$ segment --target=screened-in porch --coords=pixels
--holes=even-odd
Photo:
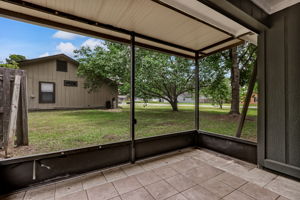
[[[3,17],[101,39],[125,45],[128,53],[128,92],[128,118],[126,132],[128,136],[111,143],[99,143],[67,149],[55,149],[55,151],[0,160],[0,193],[8,199],[197,199],[300,199],[299,180],[300,176],[299,121],[298,106],[299,89],[298,85],[299,65],[299,18],[300,3],[269,3],[270,11],[264,5],[254,1],[200,1],[196,0],[182,1],[173,0],[79,1],[60,0],[54,1],[45,1],[29,0],[24,1],[2,0],[0,4],[0,15]],[[254,68],[251,72],[237,127],[230,136],[211,132],[202,126],[203,119],[200,111],[201,101],[201,60],[207,57],[235,47],[246,42],[257,46],[257,57]],[[140,75],[144,74],[142,82],[147,82],[155,68],[139,68],[139,48],[187,59],[191,64],[193,101],[188,113],[189,121],[179,129],[175,126],[154,136],[140,131],[146,126],[150,126],[138,111],[141,105],[138,100],[141,89],[148,89],[140,86]],[[257,140],[248,140],[242,137],[248,110],[255,84],[258,84]],[[169,101],[173,110],[177,111],[174,102],[171,97]],[[155,84],[164,86],[163,79]],[[148,131],[153,131],[157,125],[154,124]],[[156,123],[163,124],[164,120],[157,120]],[[175,80],[172,88],[177,88]],[[282,6],[279,10],[274,6]]]

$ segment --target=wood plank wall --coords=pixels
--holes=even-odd
[[[77,67],[75,64],[68,62],[68,72],[64,72],[56,71],[56,60],[52,60],[41,63],[33,63],[26,66],[22,66],[22,69],[26,70],[28,75],[28,101],[30,110],[49,109],[84,108],[105,107],[105,101],[111,101],[114,97],[117,101],[118,95],[117,88],[104,83],[101,86],[97,91],[91,92],[84,88],[84,79],[77,76]],[[56,98],[55,103],[39,103],[39,82],[55,82],[55,96]],[[78,87],[70,87],[64,86],[64,80],[78,81]]]
[[[20,99],[19,101],[17,121],[16,140],[17,145],[28,145],[28,129],[27,106],[27,100],[26,79],[26,75],[25,71],[21,70],[17,70],[4,68],[0,67],[0,148],[2,148],[7,139],[8,126],[10,118],[11,105],[11,101],[14,83],[14,79],[15,75],[20,75],[21,77]]]
[[[259,165],[299,178],[300,178],[300,86],[299,82],[300,72],[300,2],[298,4],[276,13],[269,17],[271,28],[264,33],[260,38],[260,54],[261,55],[265,54],[264,59],[260,59],[259,79],[261,88],[260,92],[264,92],[264,94],[259,96],[259,101],[262,102],[259,107],[260,116],[258,138],[259,152]]]

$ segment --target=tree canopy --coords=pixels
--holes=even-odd
[[[178,111],[177,102],[178,96],[186,92],[191,92],[194,87],[194,69],[193,62],[190,60],[139,48],[136,51],[136,96],[143,99],[157,98],[164,99],[170,103],[174,111]],[[105,42],[104,46],[99,46],[94,49],[83,47],[80,49],[75,51],[75,56],[78,60],[80,64],[78,71],[79,75],[83,76],[86,80],[86,84],[85,86],[91,90],[94,90],[101,86],[101,82],[106,79],[110,79],[118,86],[120,94],[129,94],[130,88],[130,50],[128,46],[109,42]]]
[[[8,55],[10,56],[4,60],[6,60],[6,63],[0,63],[0,67],[10,68],[14,69],[18,69],[19,67],[19,62],[26,59],[26,57],[22,55],[14,54],[10,54],[12,55]]]
[[[182,58],[140,48],[136,48],[136,97],[146,100],[153,98],[164,99],[170,103],[174,111],[178,111],[177,100],[178,96],[187,93],[194,94],[194,61]],[[130,94],[130,48],[125,45],[105,41],[104,44],[93,49],[86,47],[82,47],[75,51],[75,57],[80,63],[78,71],[79,75],[85,78],[85,87],[91,90],[95,90],[100,87],[104,80],[110,79],[110,83],[118,85],[119,94],[126,95]],[[228,50],[201,59],[200,64],[200,86],[202,93],[211,98],[214,103],[222,107],[223,103],[230,101],[229,81],[232,70],[233,61]],[[237,48],[237,65],[239,70],[240,76],[238,84],[242,86],[246,85],[250,76],[256,56],[256,46],[247,43]]]
[[[182,58],[156,52],[150,51],[143,49],[139,49],[137,54],[138,62],[137,60],[136,80],[136,84],[137,96],[145,99],[150,98],[160,98],[165,100],[170,103],[174,111],[178,111],[177,100],[179,95],[186,93],[193,93],[194,85],[194,63],[190,60]]]
[[[205,58],[201,60],[200,73],[200,78],[202,86],[201,89],[205,95],[211,98],[214,103],[219,102],[227,102],[231,101],[231,108],[230,113],[235,114],[239,114],[240,102],[240,95],[244,95],[240,91],[241,86],[243,89],[247,88],[254,65],[256,58],[256,46],[250,43],[245,43],[237,47],[214,54]],[[229,95],[231,95],[231,97],[227,95],[227,89],[224,88],[227,84],[226,88],[231,87],[231,91],[229,91]],[[229,78],[230,80],[230,87],[229,84]],[[220,107],[222,106],[218,104]]]

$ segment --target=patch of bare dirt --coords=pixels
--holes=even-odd
[[[233,115],[228,114],[224,115],[210,115],[209,117],[212,119],[220,121],[238,122],[239,122],[240,118],[240,115]],[[251,117],[247,116],[246,119],[246,121],[255,121],[256,119],[255,117]]]
[[[110,140],[119,140],[122,138],[120,136],[112,134],[107,134],[109,135],[105,135],[101,138],[105,139]]]
[[[36,154],[37,151],[36,150],[33,146],[18,146],[20,147],[15,147],[13,150],[12,157],[9,158],[13,158],[29,155]],[[0,149],[0,160],[6,159],[5,156],[5,154],[4,149]]]

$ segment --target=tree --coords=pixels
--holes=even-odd
[[[25,60],[26,60],[26,57],[22,55],[15,54],[11,54],[7,59],[6,57],[6,63],[9,64],[18,64],[18,62]]]
[[[254,65],[256,58],[256,51],[257,47],[254,45],[250,43],[246,43],[231,49],[230,53],[231,63],[231,80],[232,94],[231,109],[229,113],[229,114],[234,115],[239,115],[240,113],[239,108],[240,110],[240,87],[243,87],[249,83],[250,78]]]
[[[200,63],[200,85],[201,91],[205,96],[210,98],[212,101],[212,103],[218,105],[222,110],[224,102],[228,102],[230,93],[229,88],[229,84],[228,79],[226,76],[228,73],[227,62],[226,58],[221,54],[223,53],[217,53],[202,59]]]
[[[256,46],[250,43],[245,43],[237,47],[235,47],[230,50],[226,50],[222,52],[214,54],[205,58],[201,60],[200,75],[200,85],[203,91],[208,87],[206,94],[211,97],[214,94],[209,94],[209,92],[214,93],[214,91],[209,89],[212,87],[219,88],[217,84],[222,84],[223,79],[219,77],[230,77],[231,93],[231,105],[230,114],[235,115],[239,115],[240,93],[240,87],[243,87],[248,84],[253,68],[256,57]]]
[[[22,55],[15,54],[11,54],[7,59],[6,57],[6,63],[4,63],[0,64],[0,67],[10,68],[14,69],[18,69],[19,67],[19,62],[27,59],[26,58],[26,57]]]
[[[130,88],[130,65],[129,67],[130,59],[129,47],[118,43],[105,42],[105,46],[98,46],[94,49],[87,47],[83,47],[79,50],[75,50],[75,56],[80,64],[78,70],[78,75],[85,78],[85,87],[91,91],[95,90],[100,87],[102,82],[106,80],[111,80],[110,84],[116,84],[119,89],[119,93],[125,95],[129,94]]]
[[[225,58],[227,67],[230,71],[231,87],[231,108],[229,114],[234,115],[239,115],[240,113],[239,108],[240,110],[240,87],[242,87],[248,84],[254,65],[256,58],[256,51],[257,47],[254,45],[250,43],[247,42],[237,47],[233,47],[232,49],[222,52],[222,56]]]
[[[193,62],[190,60],[143,49],[137,48],[136,52],[136,96],[143,99],[158,98],[164,99],[170,103],[173,111],[178,111],[178,96],[186,92],[191,92],[194,87],[194,71]],[[109,42],[105,42],[103,46],[99,46],[94,49],[92,49],[85,47],[75,51],[75,56],[80,63],[78,71],[79,75],[86,78],[86,82],[85,86],[91,90],[101,87],[101,82],[104,80],[109,79],[118,86],[120,94],[128,94],[130,87],[130,50],[128,46]]]
[[[0,63],[0,67],[8,68],[13,69],[18,69],[19,68],[18,65],[10,64],[8,64],[4,63],[6,64]]]
[[[194,72],[193,61],[179,57],[169,55],[151,51],[143,49],[138,49],[137,54],[137,63],[136,80],[136,84],[137,96],[142,98],[146,96],[147,97],[161,98],[169,102],[172,107],[172,111],[178,111],[178,96],[185,93],[192,93],[194,88]]]
[[[240,113],[239,109],[240,105],[240,73],[238,61],[238,56],[237,47],[234,47],[229,51],[231,63],[231,104],[231,108],[229,114],[234,115],[239,115]]]
[[[230,98],[229,83],[228,79],[227,79],[223,77],[219,77],[218,80],[214,81],[207,87],[202,90],[203,94],[211,99],[213,105],[218,105],[220,109],[223,109],[223,104],[227,102],[228,102],[229,98]]]

